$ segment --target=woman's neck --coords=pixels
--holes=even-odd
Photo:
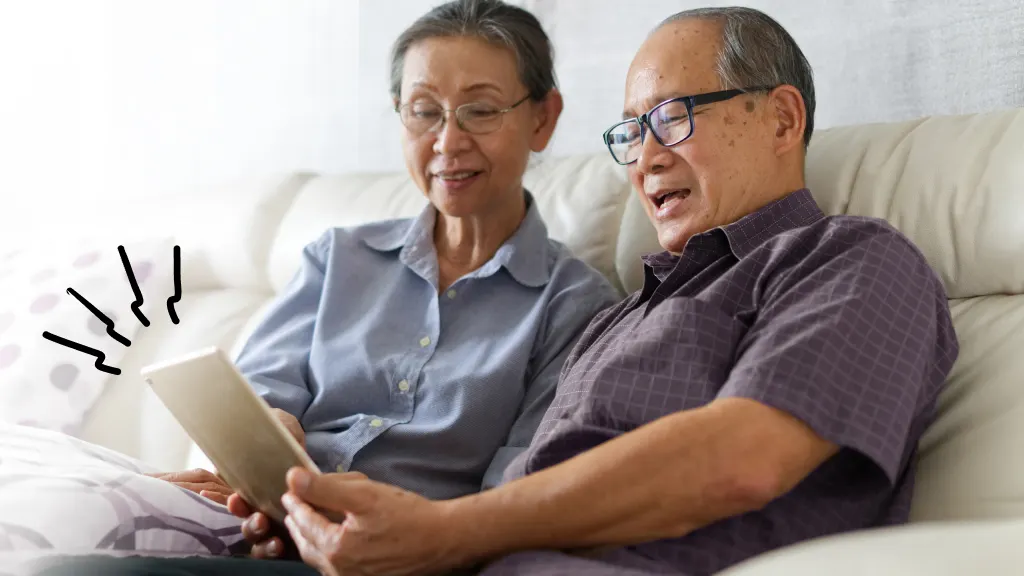
[[[494,207],[490,213],[463,217],[451,217],[438,212],[434,232],[434,242],[442,275],[448,278],[439,278],[441,291],[460,277],[477,269],[490,260],[503,243],[514,234],[525,217],[526,211],[525,195],[518,195],[510,202]]]

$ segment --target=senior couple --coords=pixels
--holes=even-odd
[[[161,477],[222,502],[241,518],[255,558],[82,560],[72,571],[86,574],[90,564],[105,574],[489,574],[711,574],[763,552],[819,536],[908,520],[915,450],[958,349],[942,285],[915,246],[882,220],[824,215],[805,186],[804,161],[813,126],[814,90],[810,66],[791,36],[770,17],[746,7],[691,10],[671,16],[650,33],[628,69],[622,120],[610,119],[604,139],[613,161],[623,165],[665,251],[645,256],[643,288],[621,301],[604,278],[551,239],[522,178],[529,156],[546,148],[562,109],[549,40],[533,15],[497,0],[458,0],[434,8],[401,34],[392,51],[391,96],[403,126],[402,141],[408,172],[431,203],[418,218],[329,230],[305,249],[301,270],[242,350],[237,365],[326,474],[289,473],[285,526],[273,526],[212,473],[192,470]],[[322,511],[345,514],[343,523],[331,523]]]

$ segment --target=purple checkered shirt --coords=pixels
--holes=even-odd
[[[658,573],[711,574],[760,553],[819,536],[907,521],[913,482],[912,460],[921,434],[933,416],[935,400],[959,351],[943,286],[920,252],[900,233],[880,219],[823,215],[808,190],[799,190],[728,225],[692,237],[679,257],[664,253],[646,256],[644,288],[593,320],[565,364],[555,397],[528,450],[507,468],[506,480],[536,472],[666,415],[703,406],[719,398],[740,397],[752,399],[795,416],[841,450],[791,491],[760,510],[718,521],[679,538],[616,549],[585,558],[554,552],[526,552],[507,557],[489,566],[485,574],[593,574]]]

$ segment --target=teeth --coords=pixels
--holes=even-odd
[[[463,180],[472,176],[477,173],[472,171],[467,171],[463,172],[449,173],[441,174],[437,176],[444,180]]]
[[[676,195],[683,195],[687,192],[684,188],[680,190],[676,190],[670,191],[656,198],[656,202],[659,206],[663,204],[668,199]]]

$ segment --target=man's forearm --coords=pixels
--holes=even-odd
[[[468,561],[477,560],[526,549],[545,548],[565,549],[637,543],[680,536],[717,520],[759,508],[782,493],[835,452],[798,422],[769,408],[744,400],[730,400],[664,417],[565,462],[490,491],[448,502],[452,524],[459,534]],[[782,454],[765,448],[783,445]]]

